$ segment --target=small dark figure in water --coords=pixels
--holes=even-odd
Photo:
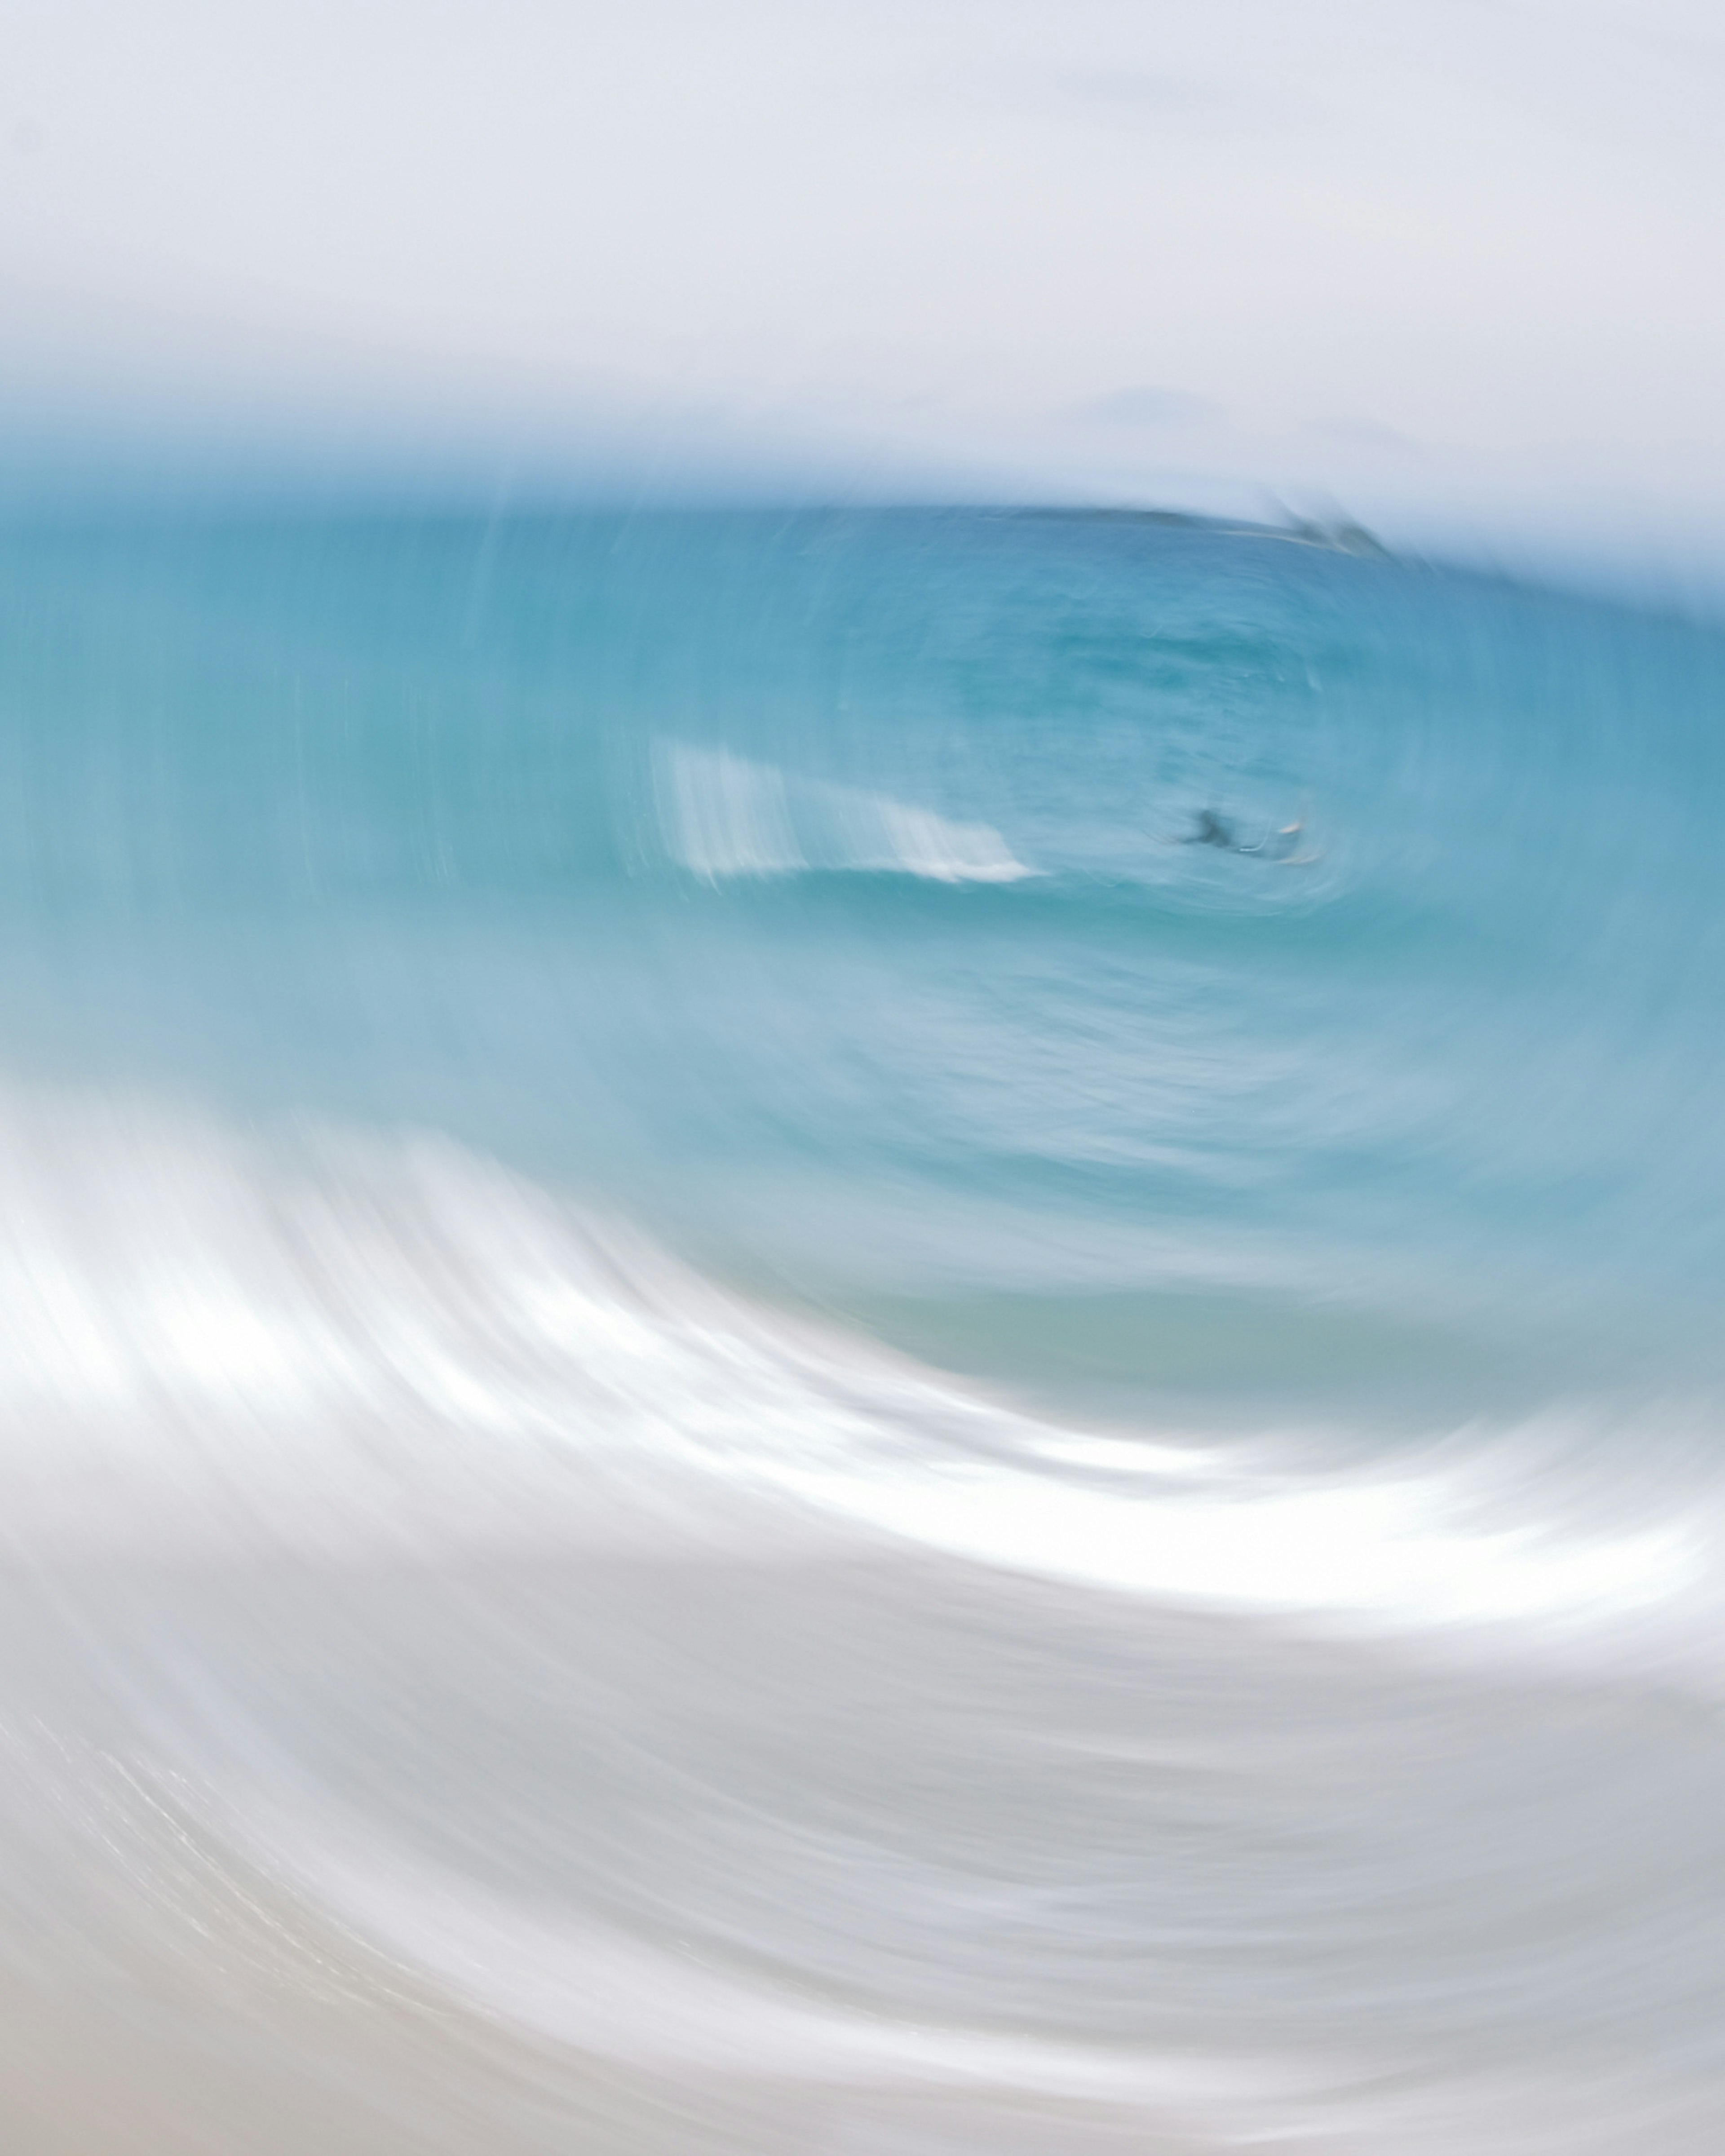
[[[1299,851],[1305,827],[1303,816],[1257,842],[1248,844],[1239,837],[1235,824],[1212,808],[1204,808],[1197,813],[1195,829],[1179,843],[1203,844],[1239,854],[1257,855],[1289,865],[1308,865],[1318,857],[1314,853]]]
[[[1238,850],[1234,826],[1212,809],[1206,808],[1198,812],[1196,829],[1186,839],[1185,843],[1212,845],[1228,850]]]

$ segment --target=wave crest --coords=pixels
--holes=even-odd
[[[681,867],[707,880],[791,875],[814,870],[905,875],[940,882],[1013,882],[1040,873],[1016,859],[999,832],[986,824],[949,819],[925,807],[828,781],[797,777],[726,751],[662,742],[655,753],[655,782],[660,828],[667,852]]]

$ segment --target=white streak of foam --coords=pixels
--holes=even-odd
[[[707,752],[673,746],[656,760],[661,819],[670,851],[680,865],[710,881],[729,876],[770,875],[795,872],[809,865],[797,842],[784,778],[776,770],[721,752]]]
[[[1226,1476],[1220,1462],[1197,1455],[1181,1472],[1188,1484],[1209,1470],[1211,1491],[1137,1498],[1070,1486],[1047,1476],[965,1466],[873,1478],[794,1468],[779,1471],[785,1487],[892,1532],[972,1559],[1171,1599],[1245,1609],[1348,1612],[1420,1625],[1623,1613],[1667,1602],[1699,1581],[1702,1554],[1695,1537],[1676,1524],[1621,1537],[1573,1540],[1532,1527],[1469,1530],[1457,1522],[1459,1491],[1444,1479],[1423,1477],[1258,1496],[1214,1490]]]
[[[1435,1469],[1392,1465],[1323,1477],[1261,1446],[1255,1460],[1199,1445],[1147,1444],[1055,1426],[911,1364],[738,1301],[634,1238],[602,1232],[535,1187],[439,1142],[341,1147],[290,1162],[216,1129],[61,1102],[0,1117],[0,1522],[29,1546],[193,1538],[339,1550],[643,1532],[886,1535],[972,1561],[1216,1608],[1349,1613],[1360,1621],[1415,1627],[1533,1619],[1581,1625],[1677,1601],[1703,1582],[1712,1544],[1710,1508],[1632,1532],[1583,1532],[1503,1477],[1504,1440]]]
[[[791,775],[726,751],[665,742],[655,754],[655,783],[662,834],[670,858],[704,880],[780,875],[809,870],[901,874],[942,882],[1014,882],[1039,873],[1017,860],[996,829],[982,823],[954,819],[877,793]]]

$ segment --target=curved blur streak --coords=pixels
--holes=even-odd
[[[1725,1752],[1717,1731],[1725,1150],[1712,1100],[1725,898],[1725,639],[1711,629],[1374,555],[1359,538],[1116,516],[839,511],[68,525],[0,542],[0,1547],[2,2121],[32,2148],[963,2151],[1213,2149],[1280,2137],[1339,2150],[1710,2149],[1725,2091]]]

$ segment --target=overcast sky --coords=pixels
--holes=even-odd
[[[1329,491],[1378,518],[1656,519],[1724,531],[1725,8],[1653,0],[10,0],[0,15],[0,432],[56,409],[69,427],[153,418],[231,442],[281,428],[549,468],[603,443],[673,465],[702,453],[848,470],[859,485],[956,485],[1242,506],[1255,487]]]

